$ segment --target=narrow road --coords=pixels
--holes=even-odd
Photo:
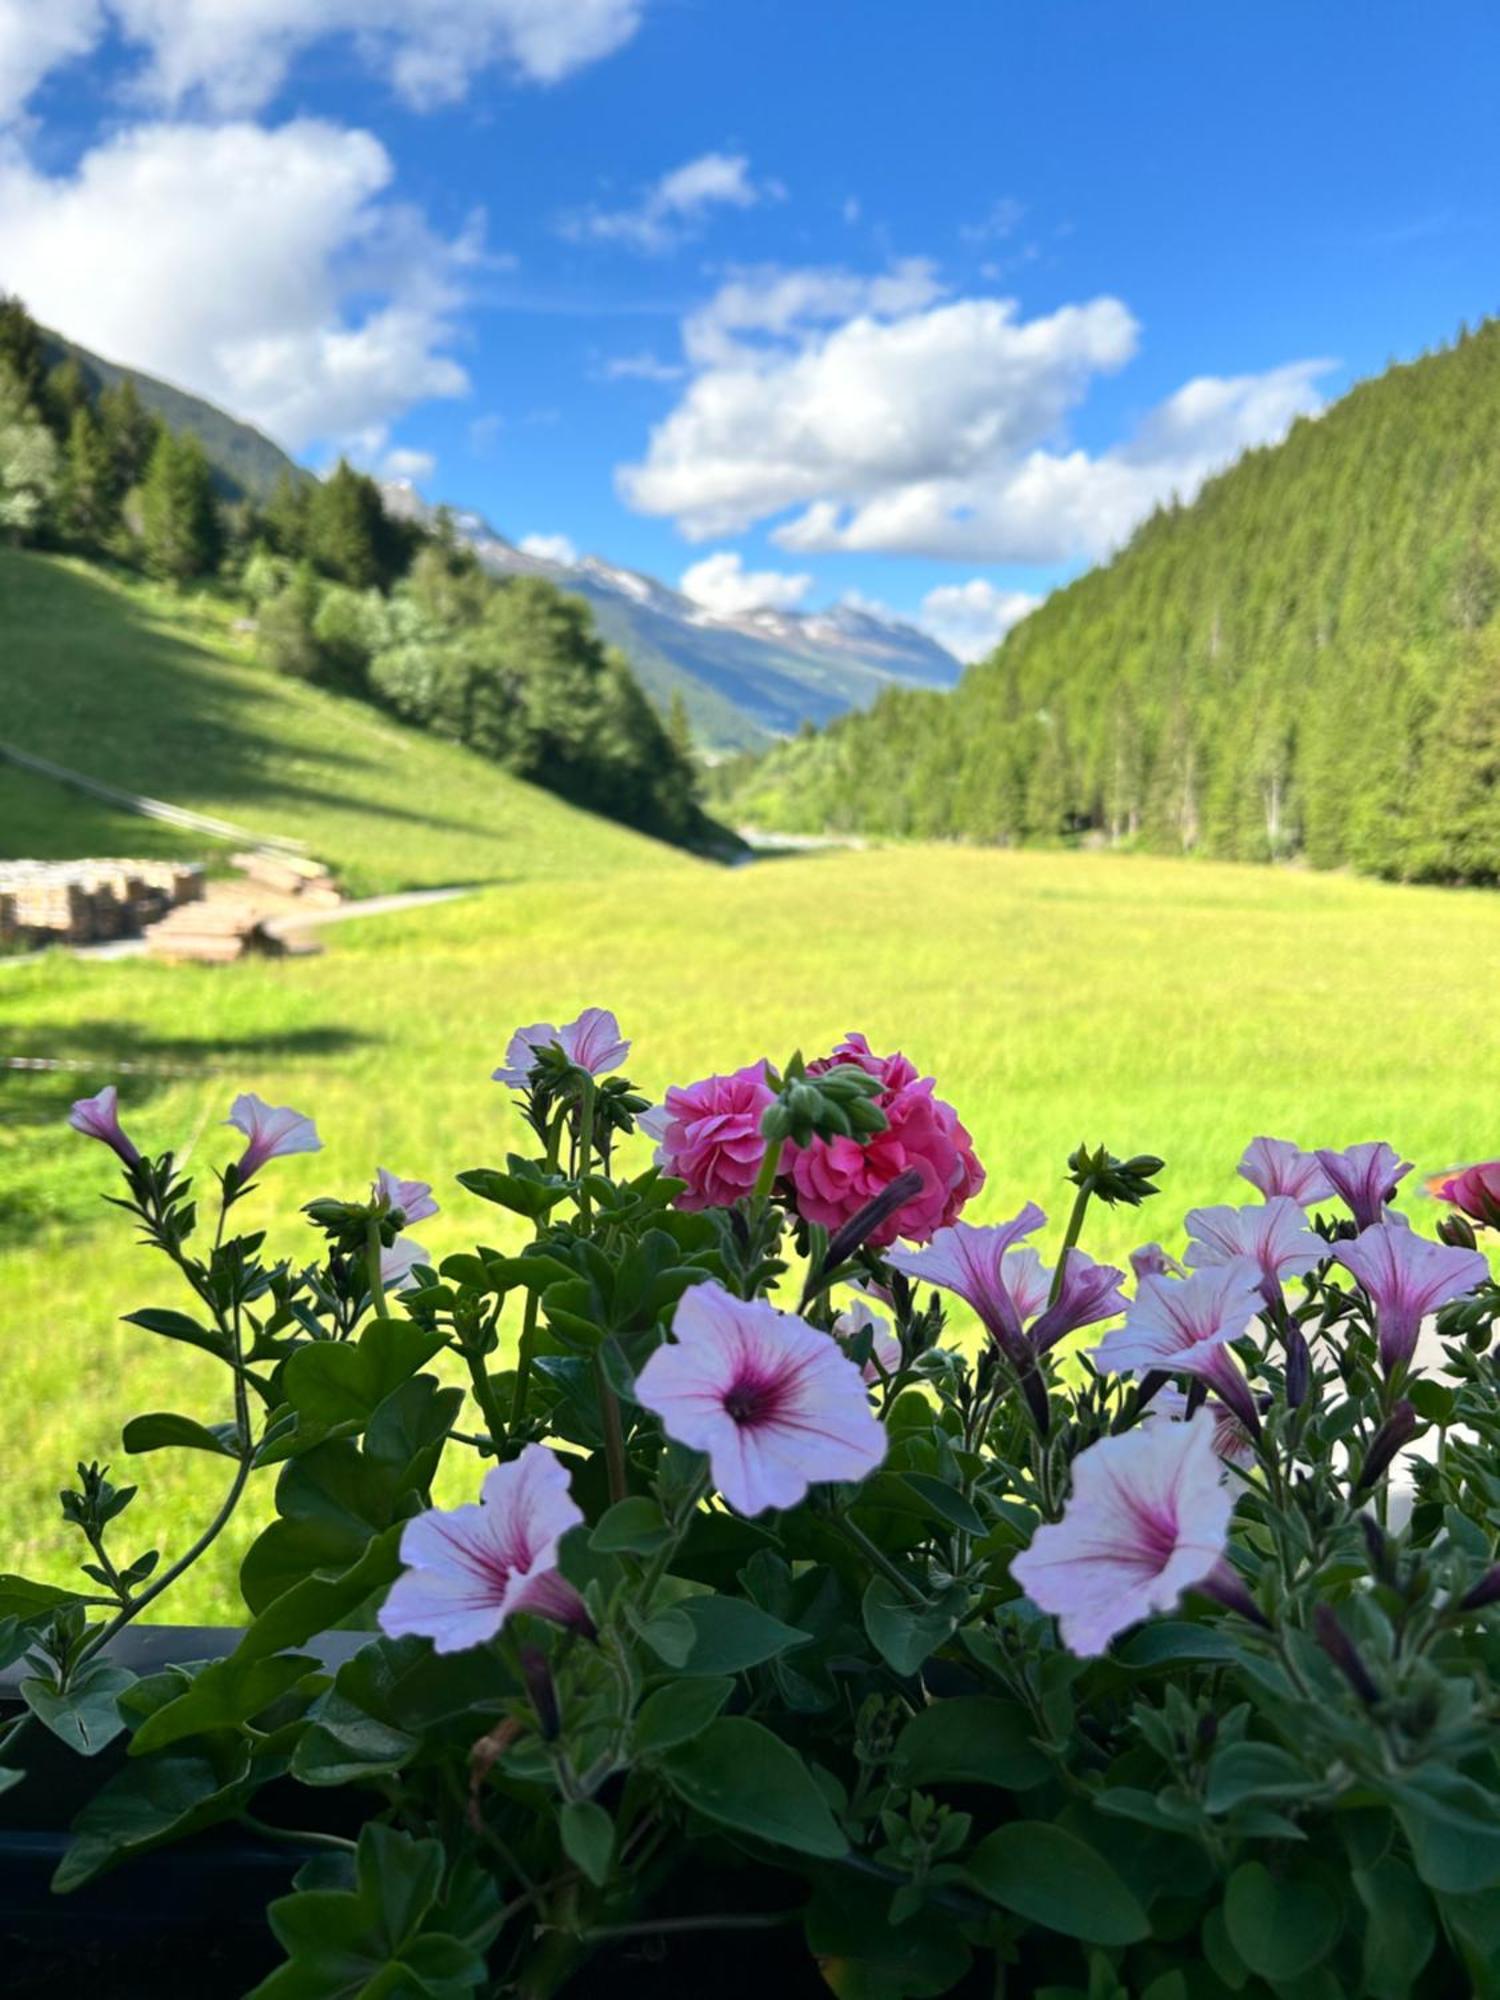
[[[437,888],[396,893],[347,902],[328,909],[289,910],[264,920],[263,929],[278,941],[303,931],[356,918],[377,916],[440,904],[478,893],[478,885],[454,885]],[[0,959],[0,970],[62,955],[96,962],[145,956],[148,947],[144,938],[128,938],[77,946],[58,945]]]

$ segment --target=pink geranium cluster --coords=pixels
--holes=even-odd
[[[829,1055],[807,1065],[810,1077],[844,1066],[857,1065],[881,1083],[877,1102],[887,1127],[864,1143],[854,1138],[815,1138],[805,1146],[788,1143],[780,1163],[778,1181],[800,1215],[835,1232],[902,1176],[916,1171],[919,1189],[872,1231],[868,1242],[879,1249],[901,1239],[921,1243],[952,1223],[986,1179],[969,1135],[952,1106],[936,1096],[934,1079],[921,1077],[905,1055],[876,1056],[864,1036],[853,1032]],[[641,1118],[641,1127],[658,1140],[658,1164],[687,1184],[678,1204],[687,1210],[729,1205],[752,1190],[765,1162],[764,1113],[775,1100],[762,1063],[668,1091],[663,1106]]]

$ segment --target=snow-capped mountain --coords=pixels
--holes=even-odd
[[[847,605],[809,613],[759,610],[732,617],[718,616],[658,580],[587,556],[569,564],[524,552],[473,512],[451,511],[453,529],[493,573],[538,575],[588,600],[602,635],[626,654],[643,685],[662,703],[680,690],[700,743],[715,749],[747,747],[795,732],[805,721],[820,725],[848,709],[867,706],[887,684],[950,688],[963,672],[958,659],[916,627]],[[407,481],[384,486],[386,507],[397,516],[434,524],[440,512]]]

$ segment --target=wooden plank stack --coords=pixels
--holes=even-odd
[[[80,944],[136,935],[170,909],[201,899],[204,892],[203,870],[200,866],[155,860],[89,858],[62,862],[17,861],[0,864],[0,943],[23,946],[56,943]]]
[[[329,908],[338,906],[342,899],[336,881],[325,865],[309,858],[283,852],[257,850],[233,855],[233,863],[252,883],[281,897],[292,897],[305,908]]]

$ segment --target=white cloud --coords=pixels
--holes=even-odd
[[[777,182],[758,183],[751,179],[748,157],[711,151],[668,172],[642,194],[633,206],[610,210],[593,207],[561,218],[560,232],[574,241],[614,242],[646,253],[660,253],[675,247],[716,208],[748,209],[767,199],[779,199],[784,192]]]
[[[19,113],[42,80],[62,64],[87,53],[102,36],[105,24],[99,0],[12,0],[0,0],[0,125]]]
[[[973,243],[1006,239],[1014,234],[1026,214],[1025,205],[1011,197],[1003,197],[994,201],[988,211],[979,221],[961,226],[959,233],[964,240]]]
[[[522,537],[518,545],[522,552],[539,559],[565,566],[573,566],[578,560],[578,551],[569,537],[564,534],[533,533]]]
[[[976,578],[961,584],[939,586],[928,592],[922,600],[918,623],[959,659],[968,662],[990,653],[1007,631],[1041,602],[1040,598],[1024,591],[1001,589],[984,579]]]
[[[619,49],[640,26],[646,0],[189,0],[0,0],[0,119],[20,109],[37,83],[57,65],[96,46],[112,24],[127,47],[144,58],[133,87],[148,100],[175,108],[195,102],[218,114],[238,115],[262,108],[279,91],[295,58],[330,37],[344,40],[410,104],[423,109],[459,100],[482,73],[497,69],[548,84]]]
[[[381,476],[387,479],[420,484],[430,480],[436,471],[437,461],[433,453],[424,449],[408,447],[393,447],[386,452],[380,464]]]
[[[647,350],[635,354],[615,357],[605,361],[603,373],[607,380],[641,380],[658,383],[670,382],[682,379],[687,371],[682,364],[667,362]]]
[[[0,149],[0,272],[40,319],[111,359],[146,370],[219,403],[296,449],[311,443],[381,445],[388,422],[414,402],[465,393],[466,373],[444,350],[463,269],[481,258],[474,228],[453,245],[436,239],[413,209],[383,199],[392,177],[391,160],[373,135],[299,119],[273,130],[250,125],[146,125],[122,132],[86,154],[72,173],[53,178]]]
[[[716,616],[732,617],[760,609],[790,610],[801,604],[815,582],[811,575],[770,571],[746,572],[738,552],[720,551],[691,566],[680,578],[680,588],[685,595]]]
[[[1069,561],[1106,554],[1161,500],[1190,494],[1249,445],[1277,440],[1296,417],[1321,408],[1320,379],[1333,364],[1306,359],[1257,375],[1193,380],[1153,411],[1130,438],[1095,455],[1066,445],[1069,420],[1098,379],[1126,367],[1138,350],[1139,326],[1122,302],[1106,296],[1023,320],[1014,301],[991,297],[944,298],[931,264],[914,261],[873,278],[826,269],[741,273],[684,323],[684,350],[694,371],[674,409],[652,430],[643,459],[616,472],[622,496],[641,512],[669,516],[693,540],[731,534],[782,515],[772,539],[799,554],[847,550],[907,553],[988,563]]]

